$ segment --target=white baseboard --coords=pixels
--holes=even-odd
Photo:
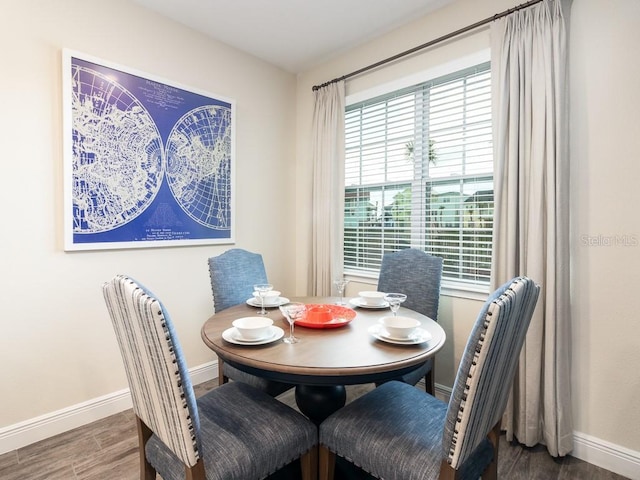
[[[8,452],[104,418],[126,410],[132,407],[129,389],[124,389],[47,414],[5,427],[0,428],[0,454]],[[190,370],[191,379],[194,385],[216,378],[218,374],[218,364],[216,360],[196,367]]]
[[[217,360],[194,367],[189,370],[191,380],[193,385],[197,385],[213,379],[218,377],[218,361]]]
[[[591,436],[580,432],[574,432],[574,448],[571,454],[574,457],[618,474],[633,480],[640,480],[640,452],[634,451]]]
[[[436,383],[435,384],[435,397],[447,403],[448,403],[450,397],[452,392],[452,388],[447,386]]]
[[[131,400],[128,388],[113,393],[0,429],[0,454],[8,452],[95,421],[131,408]],[[640,480],[640,453],[579,432],[574,432],[574,450],[570,455],[633,480]],[[218,373],[218,362],[214,361],[195,367],[189,371],[194,385],[205,382],[217,377]],[[447,402],[452,388],[436,383],[436,396]]]

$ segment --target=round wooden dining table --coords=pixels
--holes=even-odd
[[[391,314],[388,308],[379,309],[356,307],[347,302],[345,311],[352,319],[338,327],[330,328],[335,324],[327,324],[325,328],[311,328],[295,324],[295,336],[299,339],[298,343],[290,344],[283,342],[282,338],[265,344],[240,344],[228,340],[232,321],[238,318],[257,315],[258,309],[247,304],[236,305],[212,315],[204,324],[201,330],[202,339],[217,355],[220,360],[248,373],[268,379],[296,385],[296,402],[301,412],[318,424],[329,415],[344,405],[346,401],[345,385],[379,383],[396,378],[415,369],[437,353],[444,345],[447,336],[441,326],[431,319],[415,311],[401,307],[398,315],[417,318],[429,339],[417,344],[391,343],[371,334],[371,327],[379,323],[380,318]],[[335,305],[338,297],[297,297],[289,300],[304,303],[308,306],[325,305]],[[267,309],[267,316],[288,335],[289,325],[278,307]]]

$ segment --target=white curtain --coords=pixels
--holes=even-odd
[[[521,356],[511,396],[503,422],[509,440],[514,438],[528,446],[544,443],[552,456],[564,456],[572,450],[572,433],[570,360],[569,183],[567,33],[570,1],[545,0],[534,6],[521,10],[494,22],[491,27],[495,166],[494,180],[495,186],[494,237],[492,284],[496,287],[516,275],[525,274],[541,285],[541,293]]]
[[[311,295],[327,296],[331,295],[332,279],[342,271],[342,260],[343,254],[341,225],[344,213],[344,134],[345,96],[344,81],[339,81],[318,89],[314,93],[314,105],[312,129],[312,150],[313,171],[312,204],[312,247],[309,285]]]

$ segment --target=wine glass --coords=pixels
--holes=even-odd
[[[279,308],[283,315],[284,315],[290,326],[290,332],[289,337],[284,337],[283,342],[291,344],[299,342],[299,339],[294,336],[294,325],[295,321],[299,319],[303,315],[306,310],[306,305],[302,303],[294,302],[287,303],[289,304],[279,306]]]
[[[256,313],[266,316],[267,312],[264,306],[264,299],[266,294],[273,289],[273,285],[266,283],[264,284],[255,284],[253,287],[256,292],[257,292],[261,302],[261,310]]]
[[[389,304],[389,306],[393,314],[393,316],[397,316],[397,313],[400,307],[400,304],[406,300],[407,296],[401,293],[387,293],[384,298]]]
[[[345,279],[341,277],[336,279],[335,279],[333,283],[335,285],[339,295],[340,295],[340,301],[336,302],[337,305],[347,305],[344,301],[343,293],[346,286],[349,282],[350,281]]]

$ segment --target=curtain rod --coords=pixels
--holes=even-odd
[[[475,29],[520,10],[541,2],[542,0],[531,0],[527,2],[492,16],[468,26],[447,34],[423,44],[377,62],[342,76],[326,82],[320,85],[316,85],[312,87],[312,91],[316,91],[329,85],[347,79],[376,68],[434,45]]]

